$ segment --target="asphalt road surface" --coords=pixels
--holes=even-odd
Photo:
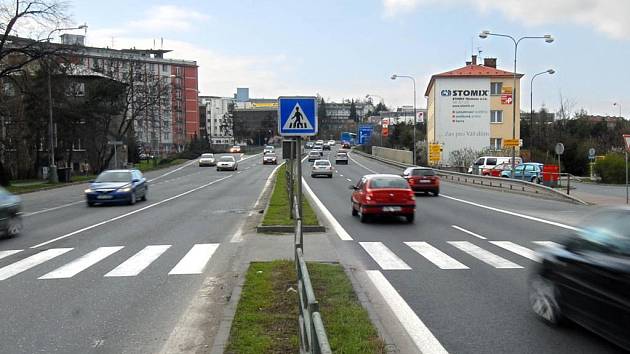
[[[403,219],[378,220],[363,224],[351,214],[349,185],[356,184],[362,175],[376,172],[401,174],[403,170],[351,153],[349,165],[335,165],[334,178],[312,178],[305,172],[305,181],[351,239],[336,239],[337,248],[352,254],[375,282],[382,292],[391,284],[394,292],[384,297],[393,304],[392,311],[407,323],[418,347],[429,353],[449,352],[454,353],[615,353],[620,349],[574,324],[554,329],[538,320],[529,309],[526,284],[529,271],[536,261],[533,251],[537,248],[551,245],[566,236],[585,214],[592,210],[587,207],[442,182],[440,197],[421,195],[417,197],[416,222],[408,225]],[[420,330],[421,326],[413,315],[427,327],[429,334]],[[405,302],[413,313],[410,317],[404,313]],[[303,171],[309,171],[310,165],[305,162]],[[398,302],[395,291],[403,298]],[[435,340],[429,340],[431,333]]]
[[[236,249],[234,236],[253,206],[274,166],[261,166],[261,154],[249,158],[244,156],[237,172],[217,172],[215,168],[200,168],[194,161],[179,167],[148,173],[149,187],[148,201],[130,205],[87,207],[82,194],[87,185],[78,185],[23,195],[25,211],[24,233],[17,238],[0,240],[0,347],[0,353],[90,353],[156,353],[160,351],[186,308],[206,277],[214,273],[220,276]]]

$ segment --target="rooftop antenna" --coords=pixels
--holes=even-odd
[[[479,61],[481,61],[481,57],[482,51],[483,53],[482,47],[477,47],[477,50]]]

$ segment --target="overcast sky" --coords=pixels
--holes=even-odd
[[[418,107],[426,106],[424,91],[431,75],[461,67],[471,54],[481,52],[481,57],[497,57],[499,68],[512,71],[513,45],[508,39],[493,37],[483,40],[476,35],[484,29],[516,36],[552,34],[557,40],[551,45],[539,40],[524,41],[519,46],[518,71],[525,74],[523,110],[529,110],[529,80],[533,74],[553,67],[557,74],[540,76],[535,80],[534,107],[544,105],[553,111],[558,107],[561,95],[575,103],[575,109],[583,108],[594,114],[619,114],[612,102],[620,102],[625,116],[630,114],[630,104],[628,59],[630,55],[630,0],[345,0],[246,0],[214,1],[74,0],[70,8],[75,23],[88,23],[87,45],[146,48],[160,47],[160,38],[164,38],[163,48],[175,50],[168,57],[196,61],[200,67],[200,89],[202,95],[231,96],[237,87],[250,87],[250,96],[272,98],[282,95],[312,95],[318,93],[327,99],[362,98],[368,93],[382,96],[388,105],[411,105],[413,98],[411,82],[407,80],[389,80],[393,73],[411,75],[417,79]]]

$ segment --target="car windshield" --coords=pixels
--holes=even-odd
[[[203,155],[200,157],[205,158],[213,158],[214,156],[213,154],[209,153],[205,154],[201,154]]]
[[[316,161],[315,164],[317,166],[329,166],[331,165],[329,161]]]
[[[127,182],[131,181],[131,172],[117,171],[116,172],[112,171],[113,172],[104,172],[99,175],[95,181],[96,182]]]
[[[414,176],[435,176],[436,174],[437,173],[433,170],[424,168],[426,169],[415,169],[411,170],[411,175]]]
[[[270,153],[266,155],[264,156],[266,157],[276,157],[276,154],[274,153]]]
[[[233,162],[235,161],[234,157],[230,156],[224,156],[220,158],[220,161],[223,162]]]
[[[266,146],[265,149],[269,149],[272,150],[275,148],[272,146]]]
[[[370,180],[370,185],[369,183],[370,188],[375,189],[393,188],[408,189],[409,187],[408,183],[404,179],[395,177],[378,177]]]
[[[630,254],[630,211],[626,210],[609,210],[594,214],[586,219],[582,224],[578,234],[582,240],[591,244],[599,246],[602,249],[612,249],[618,253],[626,254]],[[595,247],[588,247],[591,249],[598,249]]]
[[[337,157],[341,157],[346,158],[347,156],[347,154],[345,153],[339,153],[338,152]]]
[[[308,154],[311,156],[319,156],[319,153],[315,151],[313,151]]]

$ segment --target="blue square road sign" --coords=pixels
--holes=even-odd
[[[293,96],[293,97],[282,96],[278,98],[278,131],[281,136],[312,136],[317,134],[318,130],[317,107],[317,101],[316,97]]]

